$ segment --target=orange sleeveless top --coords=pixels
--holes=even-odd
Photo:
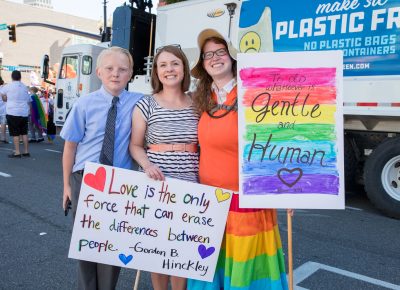
[[[237,192],[239,188],[238,163],[238,112],[232,111],[223,117],[218,119],[210,117],[205,111],[201,116],[198,127],[198,136],[200,147],[200,154],[199,175],[200,183],[204,184],[233,190]],[[224,104],[227,105],[232,105],[237,97],[237,86],[227,95],[227,99]],[[223,114],[226,110],[219,110],[215,112],[216,116]],[[216,95],[213,93],[212,97],[216,100]]]

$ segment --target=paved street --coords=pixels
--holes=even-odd
[[[1,233],[0,246],[0,289],[76,289],[76,274],[75,261],[67,258],[71,228],[71,217],[65,217],[61,205],[62,179],[61,161],[62,141],[58,138],[54,144],[39,143],[31,145],[31,158],[16,159],[6,158],[12,151],[12,145],[0,144],[0,229]],[[346,211],[322,210],[296,210],[293,219],[293,249],[295,289],[400,289],[400,221],[385,217],[375,210],[364,195],[354,193],[347,196]],[[132,289],[136,271],[123,269],[117,289]],[[286,211],[279,211],[282,240],[287,254],[287,242]],[[145,273],[141,276],[139,289],[151,289],[149,275]]]

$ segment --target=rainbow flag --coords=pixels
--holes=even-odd
[[[48,120],[44,109],[39,97],[35,94],[34,94],[32,95],[31,96],[32,102],[31,119],[34,124],[45,132],[46,132],[47,128],[47,122]]]

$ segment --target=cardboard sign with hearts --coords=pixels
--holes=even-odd
[[[343,59],[340,51],[311,51],[306,52],[242,54],[238,55],[238,71],[239,159],[239,181],[240,207],[259,208],[267,208],[344,209],[343,129],[342,70]]]
[[[231,199],[234,192],[224,189],[168,178],[163,182],[151,180],[143,173],[88,162],[85,167],[79,200],[70,246],[69,257],[77,259],[177,276],[209,281],[213,279]]]

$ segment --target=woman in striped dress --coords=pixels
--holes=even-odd
[[[199,143],[201,149],[199,171],[200,183],[229,189],[237,192],[239,187],[238,172],[238,125],[235,51],[220,33],[211,29],[205,29],[198,35],[198,43],[201,53],[198,63],[192,70],[192,75],[198,79],[197,89],[194,93],[194,101],[201,115],[198,129]],[[206,282],[194,280],[188,280],[188,290],[242,290],[287,289],[285,266],[277,220],[276,209],[247,209],[239,208],[239,200],[238,195],[234,194],[228,215],[225,233],[213,282]]]
[[[194,107],[191,98],[185,93],[188,89],[190,84],[190,78],[188,62],[186,57],[178,46],[166,46],[157,50],[153,64],[151,83],[153,88],[153,95],[145,97],[137,103],[132,115],[132,132],[130,146],[130,153],[147,175],[156,180],[164,180],[165,176],[194,182],[198,182],[198,148],[197,129],[199,116]],[[168,290],[169,276],[152,272],[151,277],[154,290]],[[171,285],[173,290],[186,290],[186,278],[171,277]]]

